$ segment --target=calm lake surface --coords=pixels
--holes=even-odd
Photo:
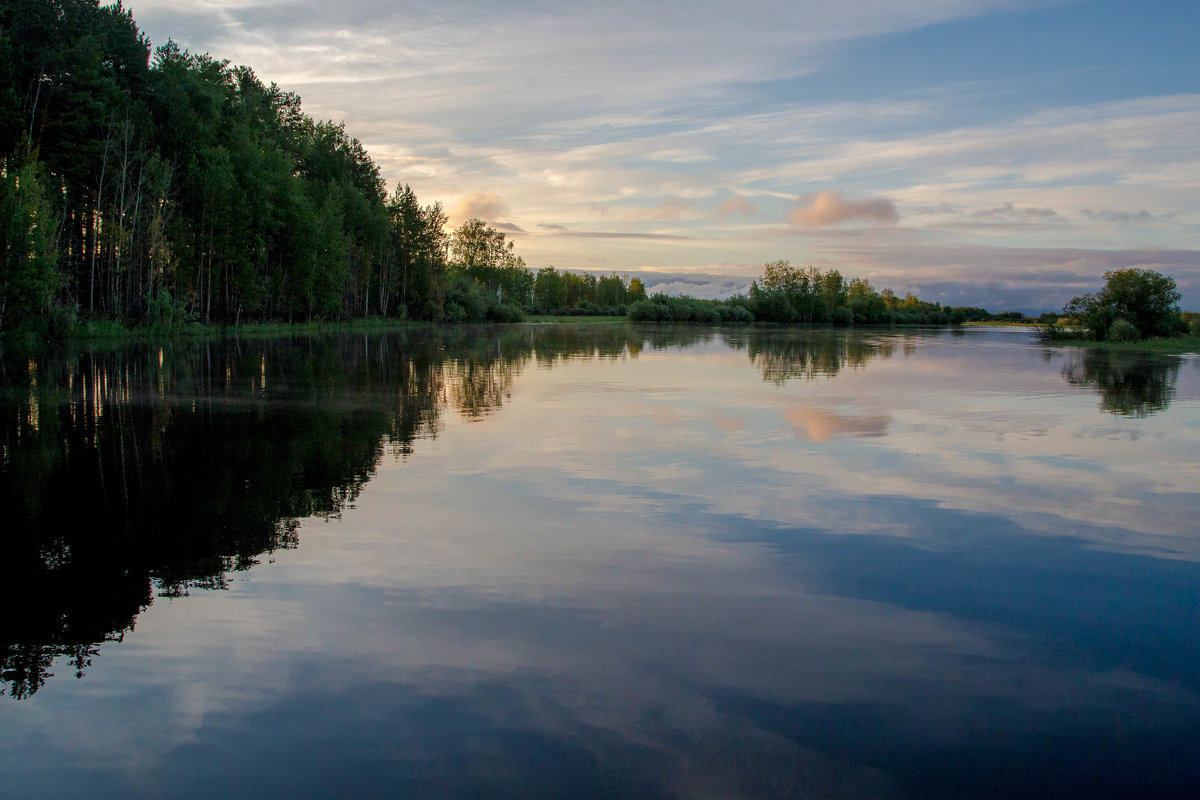
[[[0,796],[154,797],[1197,798],[1200,780],[1200,359],[1042,348],[1027,331],[875,332],[535,326],[187,344],[4,359],[0,385],[0,608]]]

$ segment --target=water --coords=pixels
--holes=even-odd
[[[497,329],[142,347],[3,360],[0,633],[0,795],[7,797],[359,797],[1195,797],[1200,781],[1200,458],[1200,360],[1043,348],[1022,331],[873,332],[514,326]]]

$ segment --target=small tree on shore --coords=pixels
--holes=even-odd
[[[1099,340],[1107,339],[1115,326],[1126,339],[1130,333],[1124,325],[1116,326],[1119,319],[1136,329],[1138,337],[1169,336],[1182,332],[1180,312],[1178,305],[1181,298],[1174,279],[1151,270],[1131,267],[1105,272],[1106,284],[1100,291],[1073,298],[1064,308],[1064,313],[1073,318],[1086,329],[1090,337]]]

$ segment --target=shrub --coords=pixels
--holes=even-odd
[[[1106,284],[1099,292],[1074,298],[1064,309],[1065,313],[1077,319],[1094,339],[1108,339],[1110,329],[1120,318],[1132,325],[1140,338],[1155,336],[1169,336],[1179,332],[1179,310],[1177,304],[1181,297],[1173,279],[1151,270],[1136,268],[1128,268],[1105,272]]]
[[[1069,328],[1059,326],[1052,324],[1042,325],[1036,327],[1035,336],[1038,341],[1045,343],[1050,343],[1068,340],[1078,338],[1077,334]]]
[[[1135,325],[1124,318],[1118,318],[1109,326],[1106,340],[1114,342],[1128,342],[1137,341],[1141,338]]]
[[[186,302],[181,298],[176,300],[168,289],[160,289],[157,293],[147,298],[147,322],[152,331],[174,335],[179,334],[187,323],[195,320],[195,315],[189,315]]]
[[[754,321],[754,315],[747,309],[741,306],[726,303],[719,306],[718,308],[722,321],[727,323],[742,324],[750,323]]]
[[[491,308],[489,312],[489,319],[496,322],[507,323],[514,323],[523,322],[525,318],[524,312],[518,306],[508,303],[504,303]]]
[[[657,321],[662,318],[658,316],[656,304],[652,301],[647,299],[637,301],[629,306],[627,313],[629,319],[635,321]]]

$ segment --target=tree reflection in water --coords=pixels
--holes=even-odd
[[[738,347],[744,346],[751,360],[762,372],[763,380],[780,385],[796,379],[810,380],[819,376],[834,377],[845,368],[856,369],[864,367],[871,358],[892,358],[899,337],[866,337],[859,333],[838,329],[802,329],[798,332],[782,329],[750,330],[735,340]],[[902,337],[907,342],[915,335],[910,333]]]
[[[0,691],[19,699],[33,695],[54,673],[56,659],[65,656],[74,675],[82,677],[104,642],[122,639],[156,597],[181,597],[194,590],[227,588],[231,574],[249,569],[276,551],[298,546],[298,519],[336,516],[353,502],[385,454],[407,459],[417,439],[436,437],[446,409],[475,420],[491,413],[511,397],[514,380],[531,359],[546,368],[566,360],[635,357],[645,349],[685,346],[717,335],[694,329],[639,329],[620,326],[514,326],[329,337],[209,341],[4,359],[0,379],[0,502],[5,514],[0,600],[7,613],[0,628]]]
[[[1178,356],[1163,356],[1135,352],[1085,349],[1070,352],[1062,371],[1063,376],[1070,384],[1092,390],[1100,395],[1100,408],[1112,414],[1140,418],[1148,417],[1167,408],[1175,394],[1178,375],[1182,361]]]
[[[104,642],[120,640],[156,597],[181,597],[194,590],[226,588],[232,576],[279,550],[297,547],[300,518],[334,518],[354,501],[385,455],[406,460],[418,439],[436,437],[446,412],[482,420],[511,398],[517,376],[532,362],[542,369],[573,360],[637,358],[642,352],[703,344],[721,338],[731,349],[744,351],[765,380],[779,384],[857,368],[916,345],[912,334],[863,336],[842,331],[728,330],[659,327],[530,325],[378,334],[180,343],[6,359],[0,365],[0,502],[5,514],[0,580],[0,601],[7,612],[0,626],[0,690],[20,699],[39,691],[62,658],[77,677],[84,676]],[[1072,383],[1100,391],[1104,410],[1143,417],[1167,407],[1180,361],[1085,350],[1071,355],[1063,374]]]

